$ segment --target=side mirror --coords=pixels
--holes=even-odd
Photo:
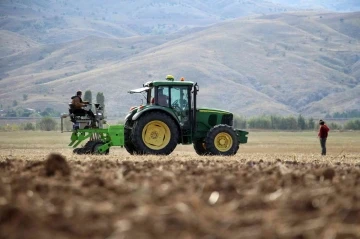
[[[198,93],[199,90],[199,85],[196,83],[195,82],[194,88]]]

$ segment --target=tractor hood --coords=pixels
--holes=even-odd
[[[209,113],[227,114],[233,114],[230,112],[218,109],[210,108],[198,108],[197,110],[198,112]]]

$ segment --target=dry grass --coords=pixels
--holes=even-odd
[[[304,132],[274,132],[270,131],[266,132],[250,132],[248,144],[241,145],[238,154],[232,158],[237,159],[242,159],[244,158],[254,160],[257,158],[273,160],[279,157],[286,157],[296,159],[317,158],[320,154],[320,145],[317,137],[317,133],[312,131]],[[70,133],[50,132],[0,132],[0,156],[16,155],[21,156],[29,156],[33,155],[35,157],[40,155],[44,157],[51,152],[58,152],[70,157],[78,158],[99,157],[102,156],[80,156],[72,154],[72,149],[67,146],[70,138]],[[328,153],[327,160],[336,160],[344,158],[355,158],[359,159],[360,149],[360,132],[331,132],[327,143]],[[192,145],[178,145],[171,156],[176,157],[180,157],[185,159],[198,157],[193,149]],[[105,157],[115,159],[120,156],[130,159],[143,158],[143,157],[129,155],[124,148],[116,147],[112,147],[110,151],[110,155]],[[155,159],[159,156],[149,156]]]

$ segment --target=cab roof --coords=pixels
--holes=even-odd
[[[194,84],[194,82],[188,81],[167,81],[161,80],[163,81],[154,81],[146,82],[143,86],[145,87],[150,86],[148,87],[159,86],[193,86]]]

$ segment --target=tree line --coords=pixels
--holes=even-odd
[[[244,129],[252,129],[275,130],[289,130],[293,131],[302,130],[317,130],[319,126],[316,121],[312,118],[307,119],[300,115],[298,117],[288,116],[281,116],[271,115],[269,116],[260,116],[254,117],[247,119],[243,117],[239,116],[234,116],[234,127]],[[45,131],[52,131],[59,130],[59,121],[51,117],[45,117],[35,122],[29,122],[25,123],[15,124],[0,125],[0,131],[21,131],[19,130],[32,131],[36,130]],[[352,119],[354,120],[349,120],[342,125],[334,122],[327,123],[331,130],[360,130],[360,119]],[[66,130],[71,130],[72,126],[70,122],[64,121],[68,123],[64,126]]]
[[[326,114],[325,118],[360,118],[360,111],[358,110],[351,110],[349,111],[342,112],[340,113],[341,112],[336,112],[332,114]]]
[[[59,126],[58,120],[55,119],[47,116],[48,117],[43,117],[43,118],[34,122],[19,123],[17,124],[13,123],[13,124],[0,125],[0,131],[33,131],[37,130],[42,131],[53,131],[58,130],[58,126]]]
[[[292,116],[264,115],[247,118],[239,116],[234,116],[234,124],[235,128],[248,129],[254,129],[277,130],[315,130],[319,128],[318,122],[311,118],[305,118],[301,114],[296,117]],[[335,122],[326,122],[330,129],[335,130],[360,130],[360,119],[347,120],[344,124],[340,124]]]

